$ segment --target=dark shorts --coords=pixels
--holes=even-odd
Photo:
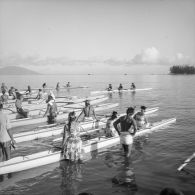
[[[17,109],[17,111],[22,117],[27,118],[28,116],[28,112],[30,111],[26,110],[25,110],[21,108],[19,109]]]
[[[47,116],[47,120],[48,118],[47,122],[50,124],[52,124],[56,122],[56,116]]]
[[[0,162],[10,159],[11,151],[11,141],[7,141],[9,142],[0,142]]]

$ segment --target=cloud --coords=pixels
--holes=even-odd
[[[166,58],[161,56],[160,52],[154,47],[150,47],[152,48],[148,48],[144,50],[139,54],[135,55],[135,56],[130,62],[133,64],[162,64],[166,62],[167,60]]]
[[[186,64],[193,64],[193,63],[189,56],[185,56],[185,55],[181,53],[177,53],[176,55],[171,58],[170,57],[169,63],[170,61],[170,64],[180,65],[181,63],[181,65]]]
[[[60,67],[74,66],[75,67],[92,67],[96,66],[101,67],[104,65],[107,69],[109,66],[113,66],[117,67],[121,66],[142,65],[173,65],[192,64],[193,62],[191,61],[189,56],[185,56],[184,54],[180,53],[175,54],[175,56],[169,57],[170,58],[161,55],[160,51],[156,48],[155,47],[151,47],[141,51],[141,52],[136,55],[131,59],[121,60],[114,58],[109,58],[105,59],[101,58],[91,58],[84,60],[71,59],[66,57],[62,57],[54,58],[51,57],[43,58],[37,55],[31,56],[26,56],[14,55],[6,57],[0,59],[0,65],[1,67],[8,66],[16,66],[38,68],[43,67],[43,69],[54,66],[55,67],[59,66]]]

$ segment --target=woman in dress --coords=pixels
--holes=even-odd
[[[70,112],[68,118],[68,122],[64,127],[64,131],[62,145],[62,154],[64,158],[70,160],[70,161],[74,161],[81,160],[81,153],[82,145],[82,141],[80,137],[80,131],[81,127],[77,121],[76,120],[75,112],[73,111],[74,112]]]

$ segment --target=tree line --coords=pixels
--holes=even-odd
[[[182,65],[175,65],[170,68],[170,73],[173,74],[195,74],[195,67],[194,66],[184,65],[180,66]]]

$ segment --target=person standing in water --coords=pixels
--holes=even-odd
[[[57,112],[57,105],[55,101],[53,96],[51,95],[48,96],[47,105],[47,109],[44,115],[43,116],[44,118],[47,114],[48,122],[50,124],[52,124],[56,122]]]
[[[74,111],[72,112],[70,112],[68,118],[68,122],[64,127],[63,139],[62,144],[62,156],[66,159],[72,161],[82,160],[81,159],[81,153],[82,145],[82,141],[80,137],[81,126],[79,124],[76,120],[76,116]]]
[[[134,112],[134,108],[130,107],[129,107],[126,112],[126,115],[121,117],[114,122],[113,125],[116,130],[120,136],[120,141],[123,147],[126,157],[128,157],[130,156],[133,143],[133,137],[135,134],[137,130],[137,128],[135,120],[133,118]],[[120,125],[121,132],[119,129],[118,125]]]
[[[2,92],[7,92],[8,90],[7,85],[6,87],[5,83],[2,83],[1,88],[1,92],[4,93]]]
[[[4,102],[4,104],[8,103],[9,96],[7,95],[5,91],[3,91],[1,97],[0,98],[0,102],[1,100],[3,104]]]
[[[10,133],[10,128],[11,128],[8,116],[3,112],[3,105],[0,101],[0,162],[9,160],[11,156],[11,144],[14,148],[14,144],[16,143],[11,132]]]

